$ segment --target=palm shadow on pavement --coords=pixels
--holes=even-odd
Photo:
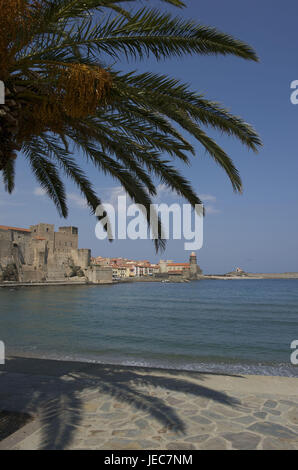
[[[203,382],[208,374],[179,371],[87,363],[57,361],[40,359],[14,357],[9,359],[4,366],[0,366],[0,410],[20,411],[30,413],[39,417],[42,427],[42,441],[40,445],[40,449],[61,449],[70,448],[72,441],[81,422],[86,402],[100,394],[128,405],[137,410],[142,410],[163,426],[178,434],[184,434],[187,429],[183,420],[177,413],[175,407],[166,402],[163,397],[158,396],[153,390],[173,391],[209,399],[221,404],[231,407],[239,406],[239,401],[223,392],[217,391],[199,384],[198,381]]]

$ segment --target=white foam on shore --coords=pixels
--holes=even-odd
[[[38,352],[37,350],[25,351],[10,351],[9,355],[39,359],[76,362],[81,362],[97,364],[103,364],[133,367],[140,367],[158,369],[165,369],[195,372],[202,372],[222,374],[231,374],[254,375],[289,377],[298,377],[298,368],[290,364],[281,363],[271,364],[266,364],[260,363],[256,364],[250,363],[207,362],[203,361],[185,363],[167,360],[145,359],[138,358],[138,359],[114,357],[71,354],[66,354]]]

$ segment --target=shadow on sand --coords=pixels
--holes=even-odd
[[[108,398],[115,398],[120,402],[131,405],[134,409],[143,410],[153,419],[157,420],[163,426],[171,429],[178,434],[182,434],[186,431],[184,422],[177,414],[174,407],[165,402],[161,397],[154,396],[149,392],[158,387],[167,391],[180,392],[210,399],[221,404],[234,407],[240,404],[237,400],[222,392],[216,391],[197,383],[199,381],[203,382],[208,374],[168,370],[74,362],[69,362],[39,359],[14,357],[7,360],[5,366],[0,366],[0,410],[22,411],[39,415],[42,425],[42,438],[41,449],[64,449],[71,446],[75,430],[81,423],[84,404],[88,401],[102,393]]]

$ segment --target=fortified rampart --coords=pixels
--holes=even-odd
[[[75,280],[79,277],[84,280],[96,283],[110,281],[112,281],[112,269],[108,269],[104,273],[100,272],[97,268],[91,265],[91,253],[90,249],[78,249],[78,227],[60,227],[56,233],[53,224],[40,223],[36,225],[32,225],[29,229],[4,226],[0,226],[0,280],[5,281],[35,282],[50,281],[61,281],[67,278]]]

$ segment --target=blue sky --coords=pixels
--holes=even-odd
[[[244,2],[237,0],[190,0],[185,10],[170,9],[175,13],[218,28],[247,42],[255,48],[260,58],[259,64],[230,57],[187,57],[159,62],[151,59],[142,64],[126,63],[124,58],[117,68],[125,71],[133,69],[153,71],[170,75],[190,84],[192,89],[205,94],[206,97],[220,102],[252,124],[260,134],[264,145],[258,156],[250,152],[237,141],[209,129],[209,132],[233,159],[241,174],[244,185],[244,195],[236,195],[223,171],[208,157],[199,145],[192,140],[196,150],[196,156],[191,159],[191,167],[178,166],[204,200],[209,210],[204,222],[204,246],[198,253],[199,262],[204,272],[223,273],[239,266],[250,272],[271,272],[298,271],[298,185],[297,133],[298,107],[290,102],[290,82],[298,80],[297,59],[297,25],[298,3],[293,0],[268,0]],[[97,240],[94,231],[96,221],[83,204],[77,189],[67,181],[67,191],[69,195],[70,213],[66,223],[79,227],[81,247],[91,247],[93,255],[130,257],[155,261],[161,258],[183,261],[190,254],[183,249],[184,241],[169,241],[165,253],[156,255],[151,241],[116,241],[112,243]],[[65,221],[59,218],[51,201],[41,194],[37,185],[21,154],[17,160],[16,190],[12,196],[7,196],[0,185],[0,225],[26,226],[41,221],[65,226]],[[103,201],[109,201],[117,191],[118,183],[102,174],[96,174],[83,163],[84,169],[88,172]],[[164,193],[164,202],[175,202],[175,198]]]

